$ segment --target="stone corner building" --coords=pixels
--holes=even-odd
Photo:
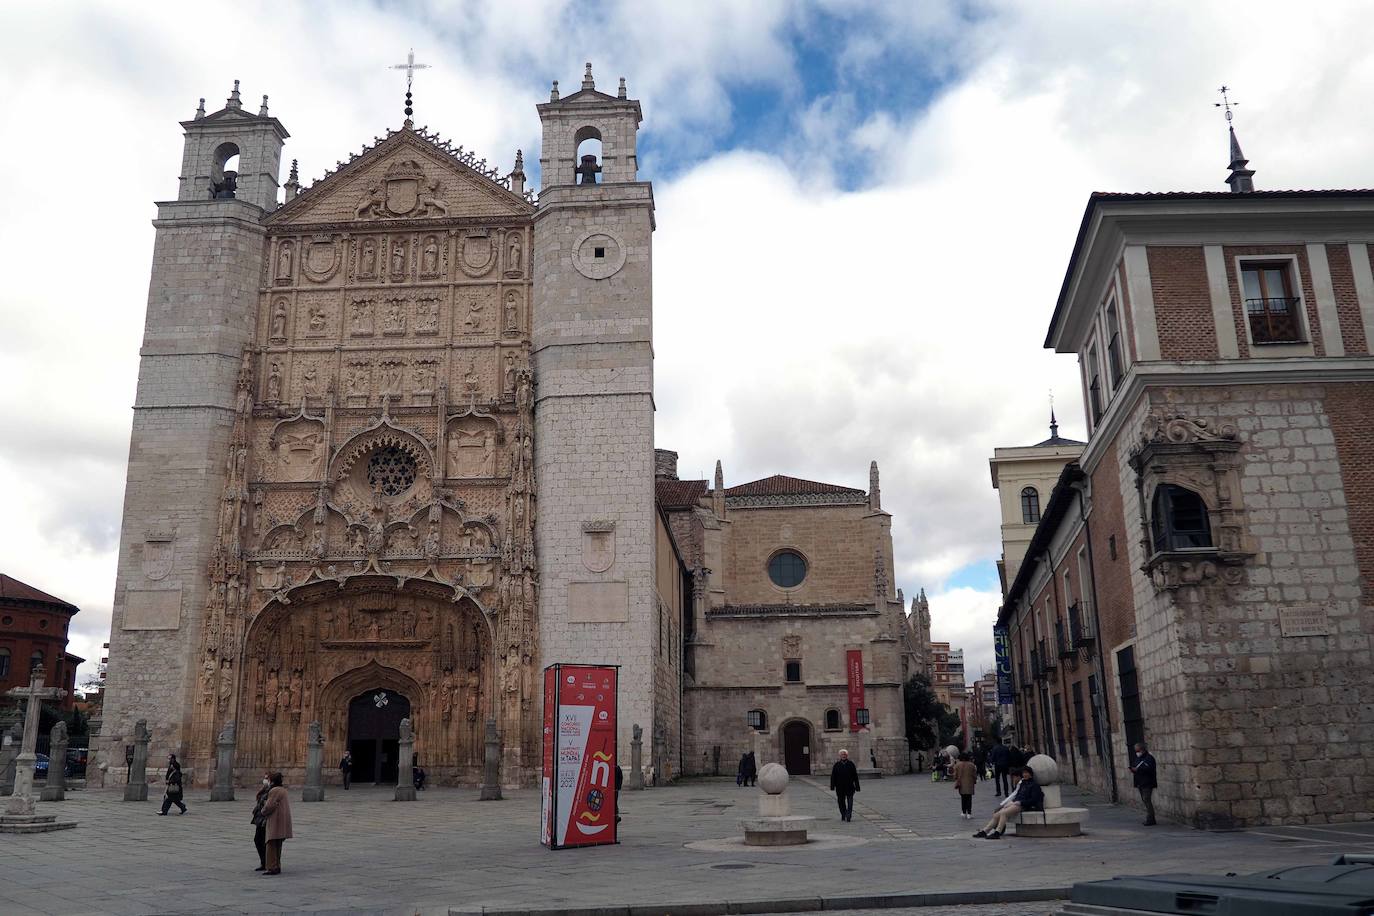
[[[496,719],[503,739],[503,779],[531,785],[539,767],[540,668],[553,661],[620,664],[622,752],[633,722],[653,730],[665,761],[679,754],[679,653],[659,651],[661,604],[682,604],[673,577],[656,575],[651,317],[652,188],[637,176],[638,101],[596,91],[589,66],[580,91],[537,106],[543,129],[541,196],[526,193],[520,155],[507,176],[407,121],[304,190],[293,165],[279,205],[280,158],[287,131],[263,104],[255,115],[234,91],[222,109],[184,122],[185,146],[177,198],[160,203],[128,469],[100,757],[111,782],[122,782],[123,750],[137,720],[147,719],[157,755],[180,752],[201,786],[209,781],[216,736],[233,721],[241,772],[278,768],[300,776],[308,722],[321,722],[330,762],[352,748],[359,778],[396,778],[395,723],[410,715],[419,759],[440,782],[473,783],[481,776],[483,720]],[[602,158],[576,156],[591,138],[602,142]]]
[[[1091,195],[1045,345],[1079,357],[1090,436],[1081,453],[1063,468],[998,617],[1010,630],[1019,737],[1056,757],[1077,783],[1133,801],[1127,748],[1147,740],[1160,765],[1155,804],[1164,815],[1203,827],[1368,820],[1374,788],[1374,394],[1374,191],[1256,191],[1232,133],[1232,192]]]

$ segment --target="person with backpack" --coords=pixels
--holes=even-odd
[[[187,807],[183,800],[184,794],[182,768],[175,754],[170,754],[165,777],[166,788],[161,809],[159,816],[166,816],[174,803],[180,810],[180,814],[185,815]]]

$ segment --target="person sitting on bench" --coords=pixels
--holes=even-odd
[[[999,806],[986,826],[974,834],[974,838],[1000,839],[1004,833],[1008,822],[1025,811],[1043,811],[1044,803],[1044,792],[1036,782],[1032,769],[1026,765],[1021,772],[1021,777],[1014,793]]]

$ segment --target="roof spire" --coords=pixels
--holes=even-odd
[[[1049,396],[1051,413],[1050,418],[1050,425],[1051,439],[1057,439],[1059,435],[1057,420],[1055,414],[1053,393],[1052,389]]]
[[[715,490],[719,491],[723,491],[723,471],[721,459],[718,459],[715,466],[714,483]]]
[[[627,91],[626,80],[624,77],[620,77],[617,97],[621,99],[627,99]]]
[[[194,117],[196,119],[200,119],[206,117],[205,100],[203,97],[199,99],[199,104]]]
[[[233,88],[229,97],[226,101],[226,109],[240,110],[242,106],[240,95],[240,81],[236,78],[233,82]]]
[[[261,117],[265,117],[269,116],[268,107],[268,95],[264,94],[262,97],[262,101],[258,115]]]
[[[873,460],[870,464],[870,481],[869,502],[871,510],[876,511],[881,510],[881,502],[879,476],[879,470],[877,461]]]
[[[586,62],[585,67],[585,71],[581,86],[582,90],[593,90],[595,86],[592,70],[592,62]]]
[[[554,102],[558,101],[560,97],[559,90],[559,81],[553,79],[550,94],[550,102]]]
[[[283,187],[286,193],[286,199],[288,203],[299,194],[300,187],[298,173],[298,160],[292,159],[289,176],[287,181]]]
[[[517,149],[514,167],[509,177],[510,181],[510,189],[513,193],[520,194],[524,193],[525,176],[522,150]]]
[[[1224,85],[1218,90],[1223,97],[1223,103],[1214,103],[1214,107],[1223,107],[1228,125],[1230,162],[1228,167],[1231,173],[1227,180],[1228,185],[1233,193],[1251,192],[1255,190],[1253,180],[1254,170],[1247,169],[1248,160],[1244,158],[1232,123],[1234,110],[1240,104],[1230,102],[1229,95],[1230,88]]]

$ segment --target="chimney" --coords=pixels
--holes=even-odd
[[[678,453],[670,450],[656,448],[654,452],[655,470],[655,479],[660,480],[678,480],[677,468]]]

